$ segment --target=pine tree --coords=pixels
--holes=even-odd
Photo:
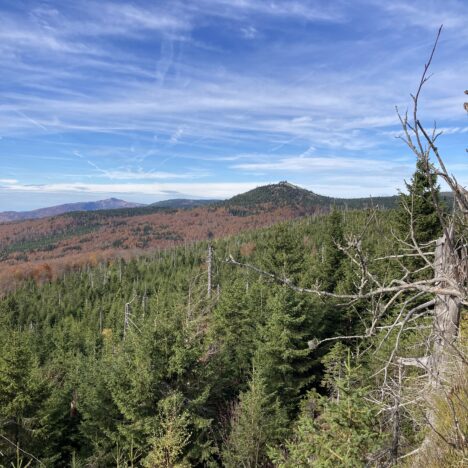
[[[262,260],[265,270],[281,278],[287,278],[297,283],[299,279],[303,270],[304,258],[303,246],[297,232],[289,224],[283,223],[272,228],[271,236],[268,240],[268,247],[262,256]]]
[[[286,415],[277,398],[268,393],[266,382],[258,371],[254,368],[249,384],[248,389],[240,394],[238,403],[233,408],[230,421],[230,430],[222,454],[223,465],[229,468],[243,467],[248,468],[269,466],[267,454],[268,446],[279,442],[285,435],[284,428],[287,423]]]
[[[16,447],[38,453],[42,427],[40,416],[43,398],[47,396],[47,386],[39,368],[37,360],[31,351],[31,344],[26,334],[14,331],[0,343],[0,433],[4,434],[5,439],[0,440],[0,452],[6,456],[5,461],[12,460],[16,457]]]
[[[184,456],[184,452],[191,436],[190,429],[190,416],[188,411],[184,409],[184,396],[180,393],[173,393],[159,402],[159,413],[158,424],[155,435],[150,440],[151,448],[143,463],[145,467],[178,468],[189,468],[190,464]]]
[[[335,399],[339,401],[340,397],[340,387],[336,382],[340,382],[345,374],[346,357],[349,349],[341,342],[339,340],[322,359],[325,370],[323,378],[321,383],[324,388],[328,390],[330,398]]]
[[[426,170],[426,162],[418,158],[415,171],[410,183],[406,183],[408,194],[400,193],[399,208],[397,217],[397,221],[401,232],[404,237],[408,236],[410,231],[411,218],[408,209],[412,211],[414,235],[416,242],[420,243],[425,243],[435,239],[440,236],[442,228],[439,217],[437,213],[435,205],[440,203],[440,188],[437,182],[437,176],[434,172],[432,165],[429,165],[429,177]]]
[[[336,362],[330,370],[334,376],[335,393],[340,396],[329,399],[312,392],[304,403],[293,437],[286,445],[286,451],[279,449],[272,450],[270,454],[278,467],[285,468],[308,467],[313,466],[319,468],[345,467],[358,468],[365,466],[370,460],[372,455],[380,446],[381,438],[377,424],[377,409],[367,402],[366,398],[368,389],[360,385],[357,379],[358,368],[351,366],[351,355],[348,350],[346,360],[342,364],[343,375],[335,378]]]
[[[254,357],[254,362],[258,372],[265,380],[268,391],[277,397],[286,408],[293,413],[296,408],[298,398],[306,385],[311,381],[309,370],[312,364],[310,357],[310,350],[304,345],[310,337],[310,331],[309,326],[311,313],[305,300],[297,297],[296,293],[285,287],[278,286],[273,288],[274,294],[268,298],[266,306],[268,318],[264,326],[260,330],[260,337]]]
[[[344,242],[343,223],[342,213],[338,209],[334,208],[329,216],[327,224],[327,231],[326,238],[323,244],[322,258],[322,262],[319,266],[318,276],[321,280],[322,286],[327,291],[333,292],[342,278],[343,277],[342,264],[346,255],[340,250],[339,246],[342,246]]]
[[[221,400],[232,400],[237,394],[240,388],[244,387],[248,379],[253,355],[255,350],[255,342],[259,333],[258,325],[261,321],[260,317],[263,313],[260,307],[258,307],[255,299],[264,293],[259,284],[255,283],[247,288],[247,284],[245,278],[238,278],[224,289],[220,300],[213,312],[212,322],[207,334],[208,356],[211,351],[214,355],[209,361],[209,368],[212,374],[213,394]]]

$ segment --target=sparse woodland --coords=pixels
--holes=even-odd
[[[181,246],[132,259],[98,263],[49,281],[26,280],[0,300],[0,465],[6,467],[196,467],[384,467],[388,466],[461,467],[468,465],[467,236],[468,193],[447,170],[435,144],[439,135],[421,124],[417,106],[427,75],[430,59],[413,100],[414,112],[400,114],[404,140],[415,155],[415,172],[395,210],[336,210],[227,237]],[[443,180],[455,194],[453,207],[441,201],[439,184]]]

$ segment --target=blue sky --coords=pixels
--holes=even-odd
[[[409,92],[414,91],[439,26],[443,22],[444,31],[422,99],[421,115],[429,126],[435,120],[445,133],[438,142],[448,166],[463,184],[468,182],[467,154],[468,118],[462,107],[468,72],[468,1],[397,0],[275,1],[264,0],[121,1],[34,1],[0,0],[0,210],[20,210],[73,201],[100,199],[115,196],[129,200],[147,202],[176,197],[224,198],[265,183],[288,180],[324,195],[359,196],[394,194],[412,173],[415,159],[396,137],[399,129],[394,106],[404,109],[410,104]]]

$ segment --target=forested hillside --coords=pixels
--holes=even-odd
[[[348,239],[358,239],[363,252],[372,259],[368,274],[382,281],[396,276],[400,261],[379,261],[399,249],[394,233],[404,234],[408,227],[403,197],[400,210],[340,212],[286,223],[217,241],[176,248],[137,259],[97,265],[42,285],[29,281],[0,302],[0,444],[3,466],[127,466],[169,467],[196,466],[388,466],[420,444],[425,432],[424,403],[394,405],[391,394],[386,392],[387,378],[396,379],[395,368],[380,369],[397,343],[399,356],[423,352],[431,317],[420,327],[409,327],[408,335],[389,325],[401,320],[401,306],[410,296],[402,296],[381,311],[380,327],[372,334],[368,333],[377,296],[369,295],[343,304],[343,294],[355,293],[363,287],[353,259],[340,246]],[[451,405],[462,431],[467,429],[465,372],[453,383]],[[417,236],[438,234],[440,227],[430,208],[423,203],[419,206],[425,223],[420,225]],[[466,445],[447,446],[442,458],[454,464],[429,466],[462,466]],[[451,415],[435,423],[442,436],[452,441]],[[290,282],[297,289],[315,285],[328,295],[308,294],[287,286]],[[409,395],[415,388],[400,389],[401,402]],[[406,376],[414,381],[419,375],[417,368]],[[395,433],[394,411],[398,411],[398,429]],[[415,299],[422,306],[424,294]],[[338,336],[357,338],[333,340]]]
[[[397,196],[357,198],[337,198],[320,195],[285,181],[276,184],[272,184],[259,187],[245,193],[235,196],[223,203],[230,207],[237,207],[241,209],[253,209],[268,206],[290,206],[305,210],[304,209],[312,207],[320,207],[326,209],[332,207],[336,207],[348,209],[361,209],[369,207],[388,208],[392,208],[396,206],[398,200]]]
[[[40,287],[31,281],[1,301],[0,418],[4,440],[0,442],[5,467],[18,456],[12,443],[41,460],[47,466],[123,466],[140,463],[146,466],[243,465],[247,459],[261,465],[280,455],[305,402],[300,401],[314,388],[325,395],[335,365],[336,348],[322,363],[330,345],[313,352],[307,349],[307,340],[324,338],[341,333],[356,333],[362,329],[357,310],[342,311],[335,302],[297,293],[224,261],[230,255],[293,278],[299,285],[319,281],[330,291],[345,289],[353,282],[350,266],[333,242],[346,234],[361,231],[370,214],[365,212],[341,213],[337,211],[330,215],[279,226],[213,243],[212,290],[207,294],[207,244],[175,249],[155,256],[89,268]],[[377,213],[364,241],[369,248],[382,254],[391,247],[377,240],[388,235],[394,213]],[[369,418],[363,422],[362,448],[386,442],[373,437],[377,428]],[[31,459],[20,451],[25,462]]]
[[[38,281],[48,280],[59,277],[63,272],[115,258],[131,258],[155,249],[161,250],[206,239],[210,236],[221,237],[271,225],[278,222],[327,212],[335,206],[344,209],[361,208],[370,206],[393,207],[397,197],[384,197],[382,203],[371,199],[337,200],[319,195],[288,183],[281,183],[260,187],[224,202],[216,201],[170,200],[147,206],[107,210],[74,212],[50,218],[0,224],[0,293],[13,288],[25,279],[32,278]]]

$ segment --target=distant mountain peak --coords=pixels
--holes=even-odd
[[[262,206],[279,207],[289,207],[307,211],[321,209],[330,209],[330,207],[365,208],[370,206],[393,207],[397,197],[381,197],[348,199],[331,197],[317,194],[311,191],[287,181],[280,181],[280,182],[257,187],[254,189],[236,196],[226,201],[224,204],[232,209],[242,209],[239,211],[252,213],[257,212]]]
[[[280,181],[280,183],[264,185],[229,199],[226,203],[227,205],[250,206],[264,204],[273,204],[277,206],[294,205],[300,204],[304,205],[313,204],[328,204],[331,198],[319,195],[313,192],[286,181]]]
[[[288,187],[295,189],[302,189],[302,188],[298,186],[287,181],[281,181],[276,185]]]
[[[107,199],[95,201],[71,203],[53,206],[29,211],[19,212],[14,211],[0,212],[0,222],[18,221],[20,220],[44,218],[77,211],[84,211],[109,210],[123,208],[134,208],[142,206],[142,204],[134,203],[112,197]]]

